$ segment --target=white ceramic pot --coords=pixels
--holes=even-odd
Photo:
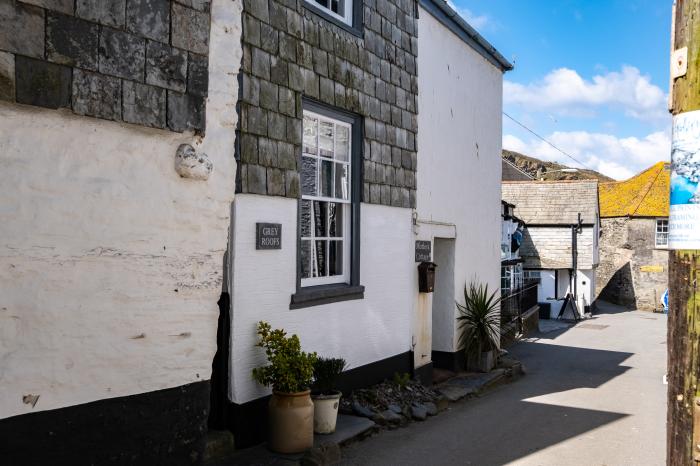
[[[342,393],[338,392],[330,395],[312,395],[312,399],[314,404],[314,432],[320,434],[329,434],[335,432],[338,413],[339,401]]]

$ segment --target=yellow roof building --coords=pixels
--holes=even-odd
[[[600,217],[669,217],[670,183],[670,164],[666,162],[658,162],[651,167],[629,179],[624,181],[599,183],[599,195]]]

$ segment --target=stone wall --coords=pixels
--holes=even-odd
[[[0,0],[0,99],[47,108],[68,108],[77,114],[181,132],[187,130],[203,131],[205,124],[205,103],[208,85],[208,60],[210,17],[210,0],[25,0]]]
[[[666,249],[656,249],[655,244],[655,233],[656,221],[652,218],[601,218],[602,233],[600,241],[600,263],[596,273],[596,296],[601,299],[631,308],[650,310],[658,307],[661,296],[668,286],[667,273],[668,253]]]
[[[401,207],[414,207],[416,183],[417,83],[417,28],[415,0],[363,0],[363,22],[350,30],[312,12],[305,0],[246,0],[244,4],[243,30],[242,97],[240,108],[240,146],[236,157],[241,161],[236,192],[299,198],[299,170],[302,134],[303,96],[361,115],[364,119],[363,159],[363,202]]]

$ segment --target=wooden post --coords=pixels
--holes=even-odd
[[[695,423],[700,424],[700,414],[700,390],[698,383],[700,372],[700,292],[698,281],[700,277],[700,250],[680,250],[669,252],[669,284],[668,345],[668,404],[667,427],[667,465],[674,466],[698,464],[695,458],[700,458],[700,445],[693,435],[700,435],[700,429],[694,428]],[[688,46],[688,65],[686,74],[673,80],[672,93],[670,109],[673,115],[700,109],[700,0],[677,0],[674,9],[672,51]]]

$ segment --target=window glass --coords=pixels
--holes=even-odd
[[[305,0],[321,9],[331,16],[340,20],[349,25],[352,25],[352,10],[353,0]]]
[[[301,172],[302,199],[300,203],[300,252],[302,287],[329,283],[349,282],[350,272],[350,239],[351,163],[351,124],[311,112],[305,112],[303,122],[303,132],[304,136]]]
[[[656,229],[655,242],[656,246],[667,246],[668,242],[668,219],[657,219],[656,224]]]

